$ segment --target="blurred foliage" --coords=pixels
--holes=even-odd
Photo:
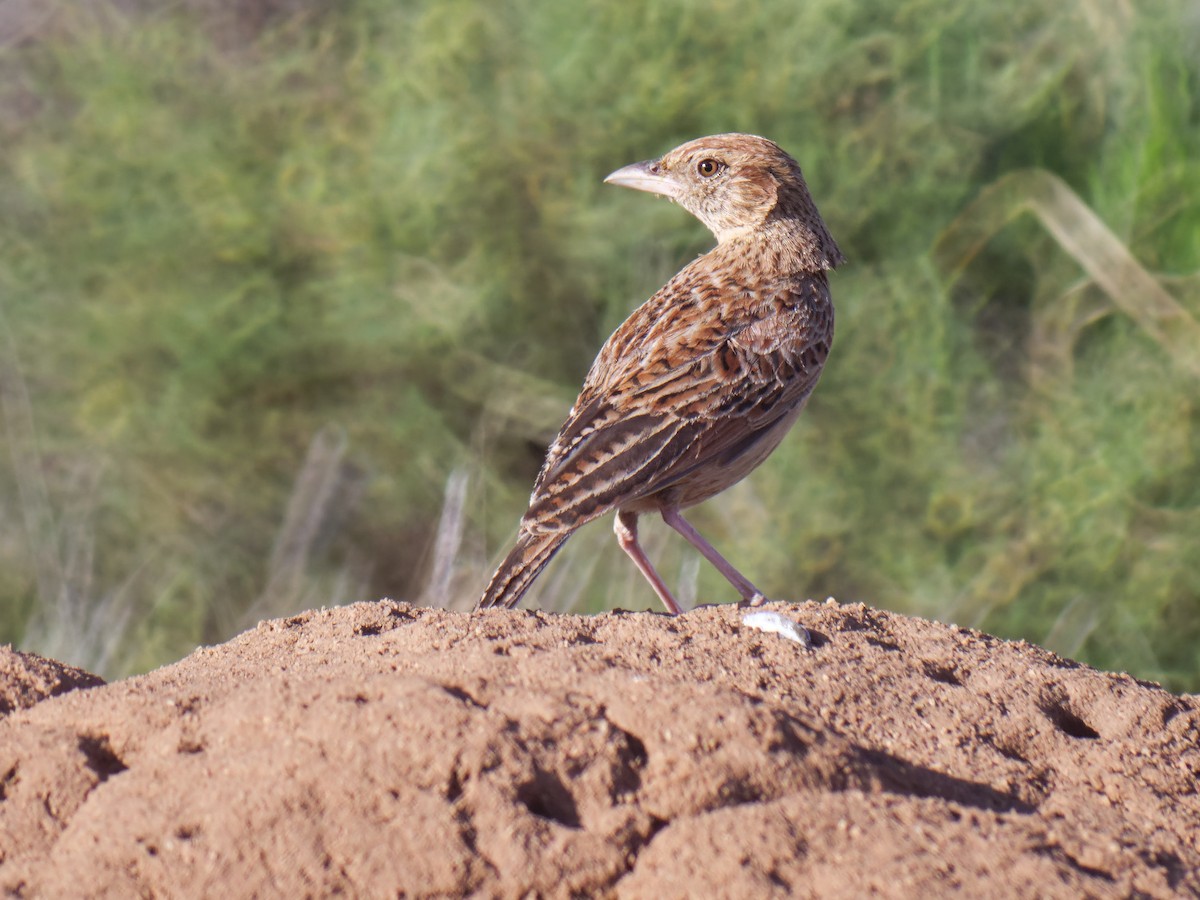
[[[841,0],[783,3],[482,0],[124,4],[50,3],[0,36],[0,421],[8,452],[0,477],[0,637],[115,675],[159,665],[271,614],[382,595],[470,605],[513,528],[543,451],[606,334],[711,238],[678,208],[601,185],[603,174],[702,134],[741,129],[771,136],[797,157],[849,262],[833,279],[839,332],[824,380],[795,433],[755,476],[695,512],[696,524],[772,596],[852,599],[976,626],[1192,690],[1200,686],[1200,385],[1177,349],[1200,296],[1200,18],[1184,0],[1143,4]],[[537,603],[652,605],[653,599],[599,524],[583,529],[537,587]],[[648,542],[669,578],[703,600],[733,599],[719,577],[648,522]],[[1021,193],[1052,178],[1061,208],[1039,207]],[[1163,296],[1174,305],[1166,341],[1146,330]]]

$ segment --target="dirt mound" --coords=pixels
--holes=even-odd
[[[0,645],[0,717],[17,709],[26,709],[49,697],[65,693],[76,689],[104,685],[103,679],[75,667],[34,654],[14,651],[10,645]]]
[[[830,602],[771,607],[810,626],[816,638],[812,649],[744,625],[744,609],[711,607],[678,617],[621,611],[588,618],[529,612],[450,613],[383,601],[277,620],[146,676],[50,699],[0,719],[0,889],[22,896],[445,895],[683,897],[927,895],[962,889],[970,896],[1161,897],[1200,894],[1200,703],[1124,676],[1098,672],[1035,648],[961,629]]]

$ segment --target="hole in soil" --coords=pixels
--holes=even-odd
[[[669,821],[656,816],[651,815],[650,817],[646,840],[647,845],[661,830],[667,827]]]
[[[478,709],[487,709],[486,704],[482,703],[466,690],[458,686],[452,685],[440,685],[441,689],[450,696],[462,702]]]
[[[808,631],[810,642],[810,649],[818,649],[830,644],[830,639],[826,634],[817,631],[806,625],[804,629]]]
[[[80,735],[78,746],[85,757],[87,766],[98,776],[100,782],[104,782],[109,778],[129,769],[113,750],[107,735]]]
[[[640,789],[642,779],[640,774],[648,762],[648,755],[644,743],[633,734],[615,728],[615,737],[623,737],[624,741],[617,747],[617,763],[614,767],[613,778],[613,790],[615,797],[633,794]]]
[[[768,880],[774,885],[782,890],[790,892],[792,888],[791,882],[786,881],[774,868],[767,873]]]
[[[7,799],[8,793],[10,786],[16,783],[17,777],[17,766],[14,764],[0,780],[0,801]]]
[[[1053,724],[1063,733],[1073,738],[1093,740],[1100,737],[1099,733],[1071,711],[1060,701],[1051,700],[1042,704],[1042,711]]]
[[[938,682],[954,686],[962,686],[963,682],[957,672],[953,667],[930,662],[923,663],[924,673],[931,679]]]
[[[571,828],[579,828],[581,823],[575,801],[564,783],[556,774],[535,769],[532,779],[517,787],[516,799],[532,814],[541,818],[550,820]]]
[[[1178,702],[1171,702],[1164,708],[1162,716],[1162,723],[1165,728],[1175,717],[1188,710],[1183,704]]]
[[[463,787],[457,766],[451,771],[450,777],[445,790],[445,797],[448,802],[453,803],[461,797],[463,792]]]
[[[1168,884],[1171,889],[1177,889],[1188,871],[1183,860],[1177,854],[1166,851],[1159,851],[1152,854],[1144,851],[1138,854],[1150,864],[1164,869]]]
[[[732,778],[726,780],[717,787],[716,794],[716,803],[712,804],[713,808],[724,808],[756,803],[775,798],[765,795],[760,787],[744,779],[738,778]]]
[[[1025,764],[1029,764],[1029,759],[1018,749],[1006,741],[993,741],[993,746],[1004,758]]]

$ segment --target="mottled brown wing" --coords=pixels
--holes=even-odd
[[[664,489],[706,465],[727,464],[805,400],[817,381],[832,335],[832,310],[823,273],[790,280],[767,291],[752,291],[687,268],[633,314],[608,341],[596,360],[571,414],[549,450],[524,520],[526,529],[537,532],[572,529],[608,511]]]

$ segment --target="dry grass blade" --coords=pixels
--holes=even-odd
[[[14,471],[29,549],[35,563],[38,593],[43,604],[53,604],[62,593],[65,576],[58,546],[57,527],[37,447],[36,427],[27,387],[19,365],[15,343],[7,324],[0,318],[3,340],[0,344],[0,413]]]
[[[1073,350],[1080,334],[1090,325],[1115,312],[1112,301],[1091,281],[1073,286],[1053,301],[1039,306],[1034,313],[1029,350],[1029,382],[1032,387],[1046,391],[1063,384],[1069,384],[1073,376],[1074,362]]]
[[[1070,601],[1061,612],[1041,642],[1048,648],[1065,656],[1073,657],[1079,654],[1089,637],[1101,623],[1101,613],[1093,598],[1081,594]]]
[[[1200,378],[1200,324],[1139,263],[1100,218],[1060,178],[1044,170],[1034,169],[1012,172],[990,185],[947,227],[935,246],[935,257],[947,271],[960,272],[995,234],[1022,212],[1032,212],[1057,241],[1120,308],[1163,347],[1179,367]]]
[[[310,444],[303,467],[288,504],[284,523],[273,549],[269,565],[272,583],[279,577],[290,578],[296,577],[306,564],[311,548],[329,510],[335,494],[343,479],[343,464],[347,448],[347,439],[341,429],[327,427],[320,430]]]
[[[422,605],[450,607],[455,594],[450,591],[458,568],[457,564],[467,517],[466,513],[469,479],[468,471],[461,467],[454,470],[447,479],[442,510],[437,527],[429,578],[420,601]]]
[[[314,436],[290,497],[284,519],[270,558],[267,584],[258,600],[248,609],[242,620],[246,626],[267,615],[283,615],[302,607],[310,599],[307,595],[309,563],[315,547],[333,519],[354,501],[355,484],[346,464],[348,443],[345,433],[338,427],[326,426]]]
[[[107,591],[96,588],[96,538],[94,522],[106,461],[91,456],[77,466],[66,486],[67,506],[60,517],[55,514],[39,448],[33,408],[12,336],[5,322],[0,317],[0,419],[15,474],[27,546],[34,565],[39,601],[38,611],[29,622],[21,642],[24,648],[78,665],[90,671],[111,676],[135,609],[134,587],[153,554],[151,550],[120,585]]]

